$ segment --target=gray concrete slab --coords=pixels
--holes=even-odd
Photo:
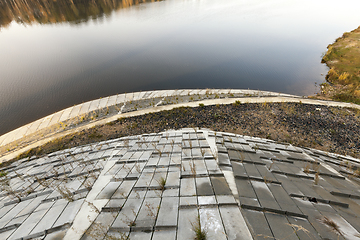
[[[167,240],[174,240],[176,239],[176,235],[177,231],[175,229],[173,230],[159,230],[154,232],[153,237],[152,239]]]
[[[239,196],[242,197],[257,198],[257,197],[250,181],[248,180],[239,179],[235,179],[235,181],[237,188]]]
[[[99,194],[97,197],[97,199],[110,199],[116,191],[120,185],[122,183],[120,182],[109,182]]]
[[[10,132],[5,135],[6,136],[3,140],[1,144],[4,146],[5,145],[11,143],[13,139],[17,136],[17,134],[19,131],[19,129],[16,129]]]
[[[244,239],[252,239],[251,233],[250,232],[246,226],[246,223],[238,207],[236,206],[220,206],[219,209],[225,229],[227,238],[230,239],[239,239],[237,240]]]
[[[205,228],[206,230],[206,236],[210,239],[227,239],[226,236],[225,230],[220,215],[218,208],[200,208],[199,210],[201,226]]]
[[[126,201],[126,202],[116,219],[114,221],[112,225],[113,228],[118,229],[130,229],[130,227],[134,225],[136,217],[143,201],[143,199],[133,199],[130,201]]]
[[[193,178],[184,178],[180,180],[180,196],[195,196],[196,194],[195,179]]]
[[[107,105],[107,103],[110,97],[107,97],[99,99],[100,100],[98,108],[99,109],[105,108]]]
[[[178,210],[179,198],[177,197],[163,197],[161,203],[158,215],[156,222],[156,227],[173,226],[177,226],[178,214]]]
[[[44,117],[42,122],[41,123],[38,127],[37,129],[40,130],[38,129],[43,129],[49,126],[49,124],[51,120],[54,115],[55,114],[51,114],[51,115]]]
[[[113,199],[123,199],[128,197],[132,189],[136,182],[136,180],[132,180],[130,181],[123,181],[119,188],[116,190],[112,196]]]
[[[14,218],[5,225],[5,224],[1,227],[9,227],[13,225],[19,224],[20,225],[31,215],[29,214],[27,215],[23,215],[19,217]]]
[[[8,237],[12,235],[16,230],[17,229],[14,229],[0,233],[0,239],[8,239]]]
[[[40,205],[42,200],[46,198],[49,195],[43,195],[41,196],[40,196],[32,200],[29,201],[31,201],[22,211],[17,214],[17,217],[24,215],[30,214],[31,213]]]
[[[160,198],[150,198],[146,197],[137,216],[135,223],[135,227],[141,229],[152,229],[155,224],[157,218],[158,210],[160,206]]]
[[[50,121],[49,126],[51,126],[55,124],[59,123],[59,121],[64,112],[64,110],[60,111],[55,113],[54,114]]]
[[[145,232],[138,231],[134,232],[131,232],[129,236],[129,239],[140,240],[150,240],[152,236],[153,233],[151,232]]]
[[[17,239],[22,237],[26,237],[36,225],[40,220],[46,212],[46,210],[41,210],[43,211],[39,211],[35,212],[28,217],[15,232],[11,235],[10,239]]]
[[[31,200],[26,200],[28,201],[23,201],[17,204],[1,218],[0,221],[4,222],[5,221],[9,221],[13,218],[18,215],[18,213],[22,211],[29,203],[30,205]]]
[[[69,119],[70,117],[70,115],[74,107],[70,107],[65,109],[64,108],[63,113],[60,117],[58,121],[59,123],[62,122],[63,122]]]
[[[177,240],[185,240],[194,239],[195,237],[194,226],[196,226],[197,222],[198,215],[198,211],[195,207],[190,209],[180,209],[179,212],[178,227],[177,236]]]
[[[293,228],[296,234],[299,238],[300,239],[321,239],[320,235],[319,235],[308,220],[300,218],[291,217],[287,217],[289,222]]]
[[[110,96],[108,99],[106,106],[109,107],[114,105],[115,104],[116,104],[117,95],[112,95],[114,96]]]
[[[330,228],[323,222],[324,218],[324,214],[323,216],[320,212],[311,210],[307,208],[301,208],[300,206],[301,211],[309,217],[309,221],[321,237],[321,238],[326,239],[344,239],[344,238],[331,231],[331,228]]]
[[[195,178],[196,182],[196,188],[198,197],[199,196],[209,196],[214,195],[214,192],[211,184],[210,179],[209,177],[204,177],[200,178]]]
[[[84,199],[79,199],[81,200],[77,200],[68,203],[57,220],[52,227],[55,227],[60,226],[66,223],[72,222],[73,221],[81,206],[84,202]]]
[[[98,100],[94,100],[90,102],[90,106],[89,107],[88,112],[91,112],[99,109],[99,105],[101,101],[101,99],[96,99]]]
[[[269,239],[274,238],[274,237],[265,217],[264,213],[262,212],[253,211],[253,210],[242,209],[241,212],[243,213],[244,217],[248,223],[248,227],[254,239]]]
[[[273,234],[276,239],[285,239],[283,238],[289,239],[298,240],[298,238],[292,227],[290,226],[286,216],[270,213],[265,213],[265,215],[270,227]]]
[[[227,182],[226,183],[226,179],[223,177],[213,177],[209,178],[211,179],[212,186],[216,195],[230,195],[232,194]]]
[[[59,215],[60,215],[67,205],[68,203],[67,201],[63,199],[58,199],[54,204],[45,214],[39,222],[35,227],[30,233],[31,234],[33,234],[41,232],[51,228],[57,219]]]

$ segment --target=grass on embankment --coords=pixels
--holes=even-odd
[[[338,38],[334,43],[329,45],[326,53],[322,59],[322,63],[325,63],[330,69],[326,77],[327,83],[321,84],[321,91],[317,96],[321,98],[330,99],[338,101],[349,102],[360,104],[360,27],[350,32],[345,32],[342,37]]]

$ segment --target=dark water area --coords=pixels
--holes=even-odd
[[[342,1],[274,0],[201,0],[166,0],[162,1],[106,0],[18,0],[0,1],[0,135],[25,124],[70,106],[101,97],[127,92],[160,89],[201,88],[246,88],[281,92],[302,95],[311,95],[319,89],[315,86],[323,81],[328,68],[319,62],[328,45],[344,32],[357,28],[360,23],[360,2],[347,0]]]

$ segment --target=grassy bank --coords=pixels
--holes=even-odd
[[[244,135],[266,138],[281,142],[291,143],[297,146],[309,147],[336,153],[351,155],[355,157],[360,157],[360,114],[359,110],[294,103],[243,103],[237,102],[229,105],[201,106],[193,108],[186,107],[122,119],[66,136],[24,153],[18,158],[29,157],[35,155],[40,156],[58,150],[104,140],[140,134],[158,132],[168,129],[176,129],[190,127],[208,128],[217,131],[224,131]]]
[[[334,100],[338,101],[349,102],[360,104],[360,27],[352,31],[344,33],[342,37],[338,38],[335,42],[327,47],[327,51],[322,60],[330,69],[326,77],[327,82],[322,84],[321,85],[321,91],[317,96],[321,98]]]

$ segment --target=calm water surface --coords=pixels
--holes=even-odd
[[[360,23],[360,2],[347,0],[340,1],[328,0],[197,0],[136,1],[132,0],[56,0],[16,0],[0,1],[0,134],[72,105],[112,94],[143,90],[190,88],[246,88],[275,91],[301,95],[313,94],[316,90],[315,83],[322,83],[327,70],[320,62],[322,53],[326,51],[326,46],[347,31],[357,28]]]

